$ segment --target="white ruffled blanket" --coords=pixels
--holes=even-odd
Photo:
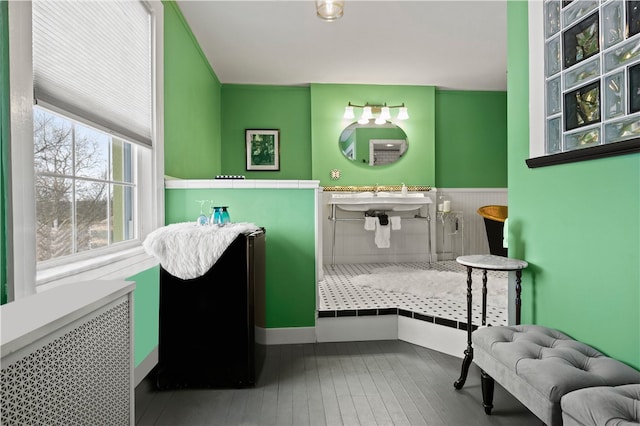
[[[193,222],[173,224],[160,228],[150,233],[146,238],[143,244],[145,251],[159,260],[162,267],[171,274],[184,280],[196,278],[203,275],[214,265],[225,250],[235,239],[239,234],[257,231],[259,227],[251,223],[231,223],[222,227],[214,226],[198,226]]]

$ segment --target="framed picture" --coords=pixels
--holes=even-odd
[[[258,170],[277,171],[280,169],[279,148],[279,130],[260,130],[248,129],[245,131],[246,141],[246,170]]]

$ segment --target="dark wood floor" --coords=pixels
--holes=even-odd
[[[478,367],[472,364],[466,386],[457,392],[452,385],[460,373],[460,359],[401,341],[377,341],[367,342],[326,343],[268,346],[264,369],[255,388],[222,390],[216,389],[156,391],[149,376],[136,389],[136,425],[329,425],[538,425],[543,424],[521,404],[496,383],[493,415],[487,416],[483,411]]]

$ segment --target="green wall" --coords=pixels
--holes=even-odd
[[[195,221],[200,211],[200,204],[195,200],[214,200],[214,204],[230,206],[229,213],[233,222],[251,222],[266,229],[266,328],[293,327],[315,327],[315,276],[315,191],[303,189],[169,189],[165,192],[166,206],[166,223],[173,223]]]
[[[220,83],[175,2],[165,1],[164,37],[165,121],[165,174],[173,177],[197,179],[212,178],[221,173],[221,128]]]
[[[8,166],[9,116],[8,103],[9,86],[8,35],[8,2],[4,1],[0,1],[0,304],[7,303],[7,253],[9,248],[6,235],[7,223],[6,209],[8,205],[6,198],[8,194],[7,182]]]
[[[507,125],[506,92],[443,91],[436,90],[436,106],[435,129],[436,138],[435,157],[435,183],[436,187],[453,188],[507,188]]]
[[[435,185],[435,88],[428,86],[395,86],[373,85],[331,84],[319,84],[311,83],[311,102],[312,178],[320,181],[320,185],[398,185],[403,182],[409,185]],[[343,156],[338,148],[341,131],[352,122],[343,118],[344,108],[350,102],[361,105],[366,103],[396,105],[404,102],[408,109],[410,119],[399,123],[407,135],[409,147],[406,155],[394,164],[372,167],[355,164]],[[342,173],[341,179],[336,181],[330,179],[329,173],[333,169],[339,169]]]
[[[154,349],[158,345],[159,329],[159,267],[154,267],[130,277],[126,278],[127,281],[136,281],[136,287],[134,291],[134,365],[137,367]]]
[[[303,180],[311,178],[311,140],[310,95],[308,87],[263,86],[253,85],[222,85],[222,155],[222,174],[244,175],[249,179],[288,179]],[[280,171],[246,171],[246,152],[245,129],[278,129],[280,133]]]
[[[523,276],[523,322],[540,324],[558,329],[636,368],[640,367],[640,244],[640,154],[635,154],[532,169],[527,168],[525,161],[529,154],[529,125],[540,126],[544,123],[529,123],[528,66],[528,15],[526,2],[508,1],[508,132],[509,226],[509,256],[527,260],[530,265]]]
[[[507,187],[506,146],[506,92],[446,91],[423,86],[336,85],[313,84],[309,87],[242,85],[232,85],[221,87],[222,122],[221,174],[239,174],[251,179],[320,179],[322,185],[389,184],[426,184],[442,187]],[[396,103],[385,99],[394,99],[409,106],[410,120],[398,123],[408,134],[409,146],[408,157],[393,165],[369,168],[345,159],[337,148],[340,133],[350,122],[342,119],[345,104],[362,98],[363,102]],[[280,129],[281,171],[246,171],[245,166],[246,146],[244,133],[246,129]],[[328,173],[333,168],[341,169],[343,178],[339,181],[330,181]],[[464,125],[460,124],[460,116],[464,117]]]

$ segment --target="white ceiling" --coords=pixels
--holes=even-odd
[[[334,22],[324,22],[315,15],[315,3],[309,0],[287,1],[277,0],[241,1],[192,1],[178,0],[178,4],[221,83],[280,85],[305,85],[312,83],[431,85],[447,89],[470,90],[506,90],[506,0],[436,1],[379,1],[345,0],[344,17]]]

